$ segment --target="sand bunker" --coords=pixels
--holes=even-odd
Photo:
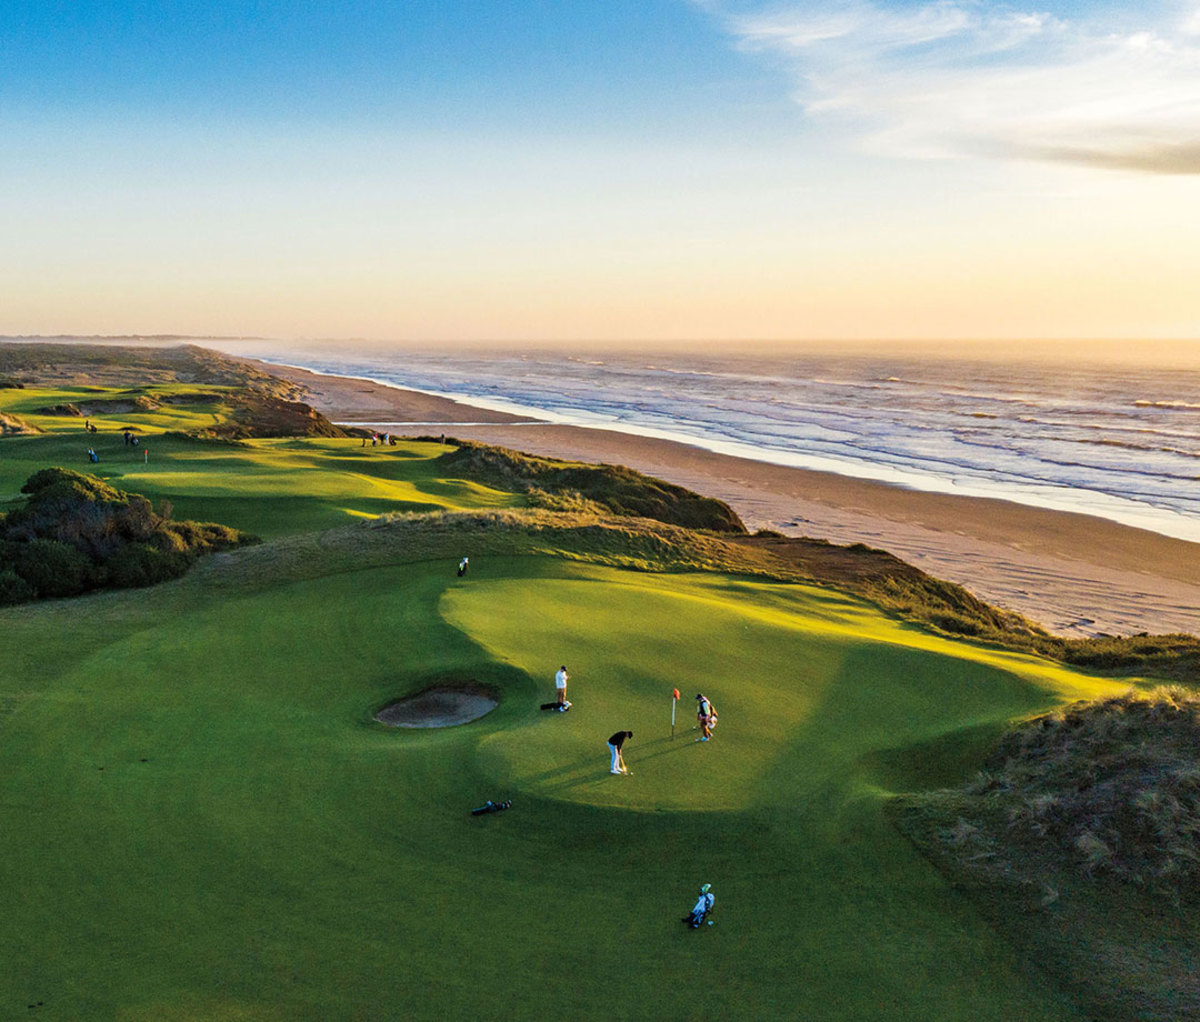
[[[473,681],[441,683],[388,705],[377,713],[375,719],[390,726],[413,728],[433,728],[454,726],[478,719],[496,707],[497,701],[486,688]]]

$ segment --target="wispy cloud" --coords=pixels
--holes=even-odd
[[[758,0],[693,0],[698,6],[716,18],[742,48],[781,60],[796,80],[795,98],[812,120],[852,133],[874,152],[929,158],[971,155],[1048,160],[1096,167],[1174,174],[1200,173],[1200,9],[1178,12],[1135,23],[1136,11],[1126,13],[1121,23],[1061,18],[1045,12],[968,0],[944,0],[907,6],[874,4],[861,0],[838,3],[796,0],[768,6]]]

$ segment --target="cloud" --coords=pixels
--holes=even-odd
[[[1065,147],[1033,149],[1017,154],[1034,158],[1108,169],[1118,169],[1177,175],[1200,174],[1200,139],[1185,143],[1172,143],[1150,144],[1123,150],[1108,150]]]
[[[741,48],[781,61],[796,81],[795,98],[813,123],[848,134],[871,151],[915,158],[978,156],[1047,160],[1102,168],[1173,174],[1200,173],[1200,11],[1188,11],[1182,18],[1132,21],[1138,12],[1128,12],[1121,24],[1060,18],[1048,13],[967,0],[944,0],[904,7],[851,0],[832,4],[818,0],[794,0],[781,6],[733,0],[693,0],[721,23]]]

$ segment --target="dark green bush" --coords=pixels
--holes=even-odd
[[[116,552],[106,565],[109,585],[119,588],[143,587],[178,577],[186,571],[192,560],[182,551],[165,551],[151,544],[127,544]]]
[[[30,496],[25,506],[0,519],[0,573],[6,573],[0,602],[17,602],[36,597],[71,596],[94,588],[144,586],[182,575],[200,554],[227,549],[258,540],[217,524],[173,521],[154,511],[150,502],[141,495],[121,492],[97,477],[61,468],[38,471],[26,481],[22,491]],[[162,511],[170,513],[170,502],[163,502]]]
[[[0,606],[22,603],[35,598],[36,594],[32,586],[12,570],[6,568],[0,570]]]
[[[39,597],[60,597],[77,595],[90,588],[95,576],[92,562],[88,556],[74,546],[58,540],[46,539],[36,539],[23,545],[16,557],[15,568],[17,574],[29,584]]]

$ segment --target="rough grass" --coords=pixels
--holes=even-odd
[[[1093,670],[1115,674],[1135,673],[1193,685],[1200,684],[1200,637],[1184,634],[1094,637],[1085,639],[1068,639],[1050,635],[1039,625],[1015,613],[998,609],[978,599],[963,587],[933,577],[889,553],[860,544],[840,546],[808,538],[788,538],[776,534],[762,533],[736,539],[740,544],[769,553],[793,567],[798,577],[839,587],[871,599],[881,607],[943,633],[1000,644],[1008,648],[1034,653]]]
[[[159,348],[80,343],[61,343],[0,341],[0,377],[9,381],[9,386],[44,388],[83,386],[115,388],[187,383],[236,388],[251,388],[277,397],[294,400],[301,395],[301,389],[237,359],[191,344]]]
[[[0,436],[30,434],[37,433],[41,431],[38,427],[34,426],[17,415],[0,414]]]
[[[613,514],[648,518],[690,528],[732,533],[745,533],[745,526],[727,504],[664,481],[647,476],[623,466],[570,463],[538,457],[502,448],[465,441],[455,441],[456,447],[438,460],[446,474],[477,480],[499,488],[521,492],[537,490],[539,503],[552,505],[565,500],[571,508],[582,503],[601,507]]]
[[[1200,696],[1174,687],[1073,704],[1026,722],[1003,737],[978,774],[963,787],[901,800],[895,815],[901,827],[946,874],[972,894],[997,925],[1073,989],[1098,1019],[1200,1019],[1200,980],[1193,967],[1200,930],[1197,913],[1200,872]],[[1088,961],[1107,963],[1088,976]]]

